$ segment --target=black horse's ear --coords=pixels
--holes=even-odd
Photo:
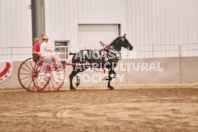
[[[101,46],[104,47],[105,47],[105,45],[101,40],[100,42]]]
[[[126,33],[125,33],[123,37],[127,36],[126,35]]]

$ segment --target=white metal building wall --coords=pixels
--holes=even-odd
[[[198,43],[198,36],[197,38],[198,30],[198,0],[45,0],[45,8],[46,30],[47,35],[51,38],[51,45],[54,45],[54,40],[71,40],[70,45],[74,46],[81,45],[78,41],[78,24],[121,24],[121,34],[127,33],[127,36],[132,44],[144,44],[148,45],[153,44],[165,44]],[[0,0],[0,47],[23,47],[32,46],[32,29],[31,22],[31,10],[27,8],[31,0]],[[21,53],[21,49],[15,49],[14,53]],[[2,51],[6,53],[9,51]],[[2,53],[1,49],[0,53]]]
[[[71,40],[71,45],[77,45],[78,29],[78,24],[88,24],[101,23],[105,24],[114,23],[121,23],[121,30],[122,34],[126,32],[129,39],[133,44],[163,44],[190,43],[197,43],[198,39],[197,35],[198,33],[198,1],[196,0],[45,0],[46,22],[46,31],[52,39],[52,41],[57,40]]]
[[[19,60],[23,60],[29,56],[22,55],[24,56],[14,55],[15,54],[31,54],[32,52],[32,48],[4,48],[7,47],[32,47],[32,34],[31,15],[31,10],[27,6],[31,4],[31,0],[0,0],[0,61],[4,61],[10,59]],[[13,54],[12,56],[10,55]]]
[[[127,0],[127,32],[129,35],[131,41],[136,44],[172,44],[193,43],[198,43],[198,36],[197,38],[198,30],[198,0]]]
[[[127,31],[130,42],[140,46],[135,46],[134,50],[138,51],[138,57],[178,57],[179,55],[186,56],[197,56],[198,44],[198,36],[197,38],[198,30],[198,0],[127,0],[126,5],[127,3]],[[171,44],[178,44],[176,45],[169,45]],[[181,53],[177,51],[182,50]],[[189,44],[191,43],[197,43],[195,44]]]
[[[51,39],[49,43],[53,44],[55,40],[71,40],[70,45],[75,46],[80,45],[80,42],[78,42],[78,24],[121,24],[122,26],[122,33],[126,32],[126,11],[125,9],[126,5],[125,0],[45,0],[45,6],[46,30],[46,34],[48,34]]]
[[[32,34],[31,15],[31,10],[27,6],[31,4],[30,0],[0,0],[0,47],[23,47],[32,46]]]

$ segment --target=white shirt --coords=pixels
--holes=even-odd
[[[46,42],[44,41],[41,43],[40,50],[41,57],[44,57],[48,55],[48,52],[49,48]]]
[[[41,57],[44,57],[50,55],[55,55],[55,52],[52,52],[52,53],[49,51],[47,50],[54,50],[54,48],[50,48],[49,45],[50,44],[48,44],[44,41],[41,43],[40,50]]]

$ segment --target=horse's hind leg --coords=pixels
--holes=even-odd
[[[116,77],[116,74],[114,70],[110,70],[109,72],[108,81],[108,87],[110,90],[114,90],[114,87],[111,86],[110,83],[111,80]],[[111,75],[112,74],[115,76],[111,77]]]
[[[73,86],[72,82],[74,75],[75,77],[78,72],[73,70],[69,77],[70,79],[70,90],[72,91],[76,91],[76,90]]]

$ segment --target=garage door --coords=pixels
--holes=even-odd
[[[119,34],[119,25],[117,24],[99,24],[81,24],[79,25],[78,40],[78,45],[83,46],[88,48],[92,48],[101,47],[100,42],[101,41],[108,44],[112,42]]]

